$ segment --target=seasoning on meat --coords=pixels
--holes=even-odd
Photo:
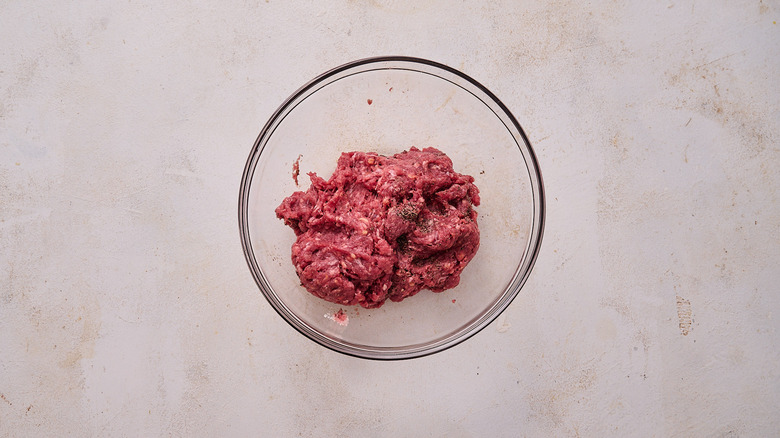
[[[349,152],[341,154],[335,171],[328,181],[310,172],[311,186],[306,192],[299,191],[286,198],[276,210],[276,215],[292,228],[298,238],[292,247],[292,261],[303,286],[312,294],[328,301],[344,305],[360,305],[366,308],[377,308],[387,300],[400,301],[425,289],[441,292],[459,285],[461,273],[480,247],[476,212],[472,207],[480,204],[479,192],[472,177],[454,172],[450,158],[436,148],[412,149],[389,157],[369,152]]]

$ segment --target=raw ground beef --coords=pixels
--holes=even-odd
[[[440,292],[458,285],[462,271],[480,247],[476,212],[472,207],[480,204],[479,194],[472,177],[454,172],[450,158],[436,148],[412,149],[387,158],[376,153],[354,152],[342,153],[332,177],[328,181],[310,172],[311,185],[308,190],[295,192],[276,209],[277,216],[293,229],[298,238],[292,247],[292,261],[302,284],[310,293],[325,300],[344,305],[360,305],[367,308],[377,308],[387,300],[400,301],[424,289]]]

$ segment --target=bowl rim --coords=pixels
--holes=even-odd
[[[508,108],[495,94],[473,78],[458,70],[443,64],[423,58],[395,55],[363,58],[348,62],[326,71],[309,81],[294,92],[277,108],[258,134],[245,165],[240,186],[238,202],[238,222],[243,252],[250,271],[260,291],[277,314],[298,332],[307,338],[333,351],[357,358],[384,361],[409,359],[426,356],[446,350],[460,344],[480,332],[506,310],[519,293],[530,275],[540,252],[546,220],[546,200],[543,180],[536,154],[522,127]],[[365,65],[378,63],[403,63],[418,64],[439,69],[456,76],[475,87],[496,104],[516,130],[525,146],[525,150],[519,145],[531,180],[534,210],[531,233],[526,252],[526,270],[522,270],[522,260],[504,293],[504,297],[495,302],[475,324],[471,324],[454,332],[442,340],[409,346],[406,351],[392,353],[397,347],[374,347],[370,350],[359,350],[343,343],[335,342],[314,329],[311,333],[303,328],[308,326],[275,295],[260,267],[255,261],[248,230],[249,226],[247,205],[254,167],[264,148],[263,140],[268,140],[280,121],[286,116],[288,107],[320,83],[344,71]],[[437,76],[441,79],[452,82],[445,78]],[[500,120],[502,115],[495,114]]]

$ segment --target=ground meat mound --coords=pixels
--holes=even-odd
[[[339,158],[337,168],[328,181],[310,172],[311,186],[306,192],[299,191],[286,198],[276,210],[276,215],[295,231],[297,239],[292,248],[292,261],[302,284],[310,293],[325,300],[344,305],[360,305],[366,308],[377,308],[387,300],[400,301],[425,289],[440,292],[458,285],[462,271],[480,247],[476,212],[472,207],[480,204],[479,192],[472,177],[454,172],[450,158],[436,148],[412,149],[389,157],[368,152],[346,152]]]

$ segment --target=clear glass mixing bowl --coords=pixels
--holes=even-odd
[[[435,353],[462,342],[492,322],[512,301],[528,278],[540,248],[544,226],[545,210],[543,183],[535,155],[518,122],[496,96],[472,78],[447,66],[423,59],[404,57],[379,57],[353,61],[322,74],[291,95],[265,124],[251,151],[242,177],[239,199],[239,228],[246,260],[260,290],[280,316],[301,333],[325,347],[354,356],[372,359],[405,359]],[[458,287],[438,294],[425,290],[401,302],[387,302],[378,309],[346,307],[319,299],[303,289],[290,259],[294,233],[275,216],[274,209],[292,192],[309,188],[308,171],[329,178],[342,151],[374,151],[387,156],[413,147],[437,147],[452,159],[456,172],[472,175],[481,195],[478,220],[481,236],[479,251],[463,272]],[[300,187],[292,180],[293,164],[300,158]],[[334,317],[341,309],[347,320]]]

